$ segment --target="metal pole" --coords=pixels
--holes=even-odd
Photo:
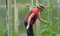
[[[36,25],[36,36],[41,36],[39,34],[40,26],[40,22],[37,18]],[[36,0],[36,6],[39,5],[38,2],[39,4],[38,0]],[[40,17],[40,14],[39,15]]]

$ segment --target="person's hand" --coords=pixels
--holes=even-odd
[[[29,25],[27,25],[26,29],[28,30],[29,29]]]

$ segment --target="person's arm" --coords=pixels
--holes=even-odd
[[[39,20],[45,23],[49,23],[48,22],[40,17],[38,17]]]
[[[30,24],[31,18],[34,17],[34,13],[33,13],[29,16],[28,20],[28,24],[26,28],[27,30],[29,28]]]

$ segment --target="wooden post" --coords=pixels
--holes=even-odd
[[[15,29],[17,36],[18,36],[18,8],[16,6],[16,0],[14,0],[14,10],[15,14],[14,12],[15,16]]]
[[[59,6],[60,1],[59,3],[60,0],[57,0],[58,6],[57,5],[58,9],[58,20],[59,18],[60,14],[59,16],[59,9],[60,11]],[[60,27],[59,23],[59,19],[57,23],[58,23],[58,33],[59,31],[59,27]]]
[[[37,18],[36,25],[36,36],[41,36],[39,34],[40,26],[40,22]],[[36,6],[39,5],[38,2],[39,4],[38,0],[36,0]],[[40,14],[39,15],[40,17]]]
[[[12,28],[12,15],[11,17],[12,13],[12,7],[11,9],[12,0],[7,0],[7,11],[6,20],[6,24],[7,34],[8,36],[12,36],[12,30],[11,32]]]
[[[33,7],[33,0],[31,0],[31,2],[30,11]]]
[[[31,5],[33,9],[33,0],[31,1]]]

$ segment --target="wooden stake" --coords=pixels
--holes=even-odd
[[[39,35],[40,27],[40,22],[37,18],[36,25],[36,36],[41,36]],[[36,6],[39,5],[38,2],[39,4],[38,0],[36,0]],[[39,15],[40,17],[40,14]]]

